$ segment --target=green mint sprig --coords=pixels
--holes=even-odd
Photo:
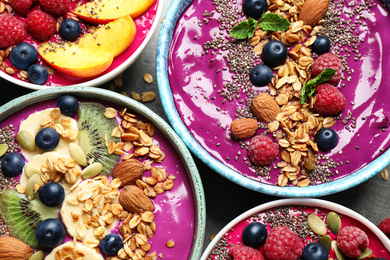
[[[314,94],[316,90],[316,86],[330,80],[336,72],[336,70],[329,68],[325,68],[318,76],[313,79],[309,80],[308,82],[304,84],[301,90],[300,97],[300,104],[303,104],[307,99],[308,98]]]

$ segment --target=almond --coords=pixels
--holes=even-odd
[[[154,212],[154,205],[151,199],[145,195],[143,190],[138,187],[134,185],[126,185],[122,190],[119,196],[119,202],[122,206],[124,208],[131,213],[142,213],[148,211]]]
[[[235,138],[239,140],[243,140],[248,139],[254,136],[256,132],[258,124],[257,120],[252,118],[242,118],[238,119],[235,119],[231,124],[231,130],[232,134]]]
[[[14,259],[22,260],[28,260],[33,253],[33,250],[26,244],[20,240],[12,237],[6,236],[0,236],[0,259],[5,260],[16,260]]]
[[[129,159],[124,161],[123,161],[115,167],[112,174],[113,178],[117,178],[120,179],[121,183],[121,188],[127,185],[130,185],[135,184],[136,180],[140,179],[143,175],[144,171],[144,168],[142,163],[136,159]]]
[[[303,5],[299,15],[299,20],[303,21],[305,25],[309,25],[313,27],[326,15],[329,5],[329,0],[307,0]]]
[[[259,95],[252,100],[251,109],[253,113],[259,120],[264,121],[268,123],[274,121],[275,121],[276,117],[281,111],[279,106],[274,99],[269,95],[265,93],[260,93]]]

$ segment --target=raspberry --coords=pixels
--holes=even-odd
[[[265,166],[271,164],[278,154],[279,150],[279,145],[273,142],[272,139],[267,136],[263,135],[260,135],[253,137],[249,145],[248,150],[248,155],[253,164],[261,166]]]
[[[344,110],[346,104],[346,100],[344,96],[337,88],[332,85],[327,83],[319,84],[316,89],[317,93],[314,105],[314,110],[323,115],[336,115]]]
[[[69,12],[71,4],[71,0],[39,0],[39,2],[41,5],[43,9],[43,10],[56,16],[61,16]]]
[[[297,260],[301,256],[304,245],[302,241],[299,236],[288,227],[286,226],[278,226],[271,229],[264,245],[265,258],[268,260]]]
[[[386,236],[390,238],[390,218],[387,218],[383,220],[378,224],[378,227]]]
[[[51,38],[51,37],[56,31],[56,20],[54,17],[47,13],[40,10],[34,10],[28,14],[26,22],[27,26],[27,29],[30,35],[34,38],[39,41],[45,41]]]
[[[28,16],[27,15],[29,11],[31,6],[32,6],[33,0],[9,0],[9,3],[16,12],[24,16]]]
[[[23,22],[6,12],[4,12],[0,14],[0,28],[8,28],[0,30],[0,48],[7,48],[7,47],[15,45],[22,42],[27,36],[27,32],[23,23]]]
[[[251,247],[239,244],[236,244],[231,248],[230,253],[234,260],[264,260],[264,258],[261,253],[261,252]]]
[[[337,244],[339,249],[348,257],[355,258],[359,256],[362,252],[362,250],[366,249],[369,243],[369,240],[367,234],[363,231],[357,227],[351,226],[347,226],[340,230],[340,231],[337,237]]]
[[[314,77],[315,77],[321,73],[325,68],[331,68],[336,70],[336,72],[333,76],[329,81],[330,84],[336,85],[340,80],[342,76],[342,65],[340,60],[338,56],[334,54],[330,53],[326,53],[322,55],[321,55],[313,62],[312,69],[312,73]]]

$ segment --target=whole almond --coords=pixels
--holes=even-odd
[[[313,27],[325,16],[328,10],[329,4],[329,0],[307,0],[303,5],[300,12],[299,16],[299,20],[303,21],[305,25],[309,25]]]
[[[0,259],[5,260],[16,260],[14,259],[22,260],[28,260],[33,253],[33,250],[26,244],[20,240],[12,237],[6,236],[0,236]]]
[[[125,209],[131,213],[142,213],[148,211],[154,212],[154,205],[151,199],[144,194],[144,191],[140,188],[134,185],[126,185],[122,190],[119,196],[119,202],[122,206]]]
[[[275,121],[276,117],[281,111],[279,106],[274,99],[269,95],[265,93],[260,93],[259,95],[252,100],[251,109],[253,113],[257,118],[257,119],[268,123],[274,121]]]
[[[136,180],[140,179],[143,176],[144,170],[143,164],[138,160],[136,159],[130,159],[123,161],[115,167],[112,173],[113,178],[119,178],[121,182],[121,186],[119,187],[125,187],[123,186],[135,184]]]
[[[248,139],[254,136],[256,132],[258,124],[258,120],[251,118],[242,118],[238,119],[235,119],[231,124],[231,130],[232,134],[235,138],[239,140],[243,140]]]

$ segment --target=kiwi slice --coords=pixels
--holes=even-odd
[[[29,201],[24,194],[19,193],[14,189],[8,188],[3,190],[0,199],[0,214],[8,228],[12,236],[19,239],[33,248],[38,248],[39,244],[35,235],[35,230],[38,224],[43,220],[49,218],[58,218],[59,208],[51,208],[44,205],[37,199]]]
[[[79,134],[78,139],[80,147],[83,149],[87,157],[88,162],[91,158],[95,162],[100,162],[103,166],[102,175],[110,175],[112,170],[118,163],[120,159],[120,155],[112,154],[108,154],[108,149],[105,143],[105,135],[108,139],[109,144],[112,140],[116,143],[120,141],[120,138],[111,135],[114,128],[118,126],[118,124],[115,118],[108,118],[103,114],[106,108],[102,104],[94,102],[84,102],[79,104],[78,119]]]

